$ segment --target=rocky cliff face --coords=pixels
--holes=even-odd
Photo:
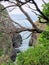
[[[32,33],[31,37],[29,41],[29,46],[35,46],[37,42],[37,39],[39,35],[39,33],[34,33],[36,32]],[[39,21],[36,21],[35,23],[38,28],[41,29],[45,30],[46,26],[46,24],[39,23]]]
[[[10,53],[14,50],[13,49],[17,48],[21,45],[22,41],[22,38],[20,34],[18,33],[14,33],[8,34],[9,32],[17,30],[17,29],[12,22],[13,22],[9,16],[7,12],[7,10],[1,11],[1,9],[5,8],[4,7],[4,6],[0,4],[0,9],[1,13],[0,11],[0,50],[2,47],[3,51],[3,54],[1,55],[7,55],[7,54],[11,56],[12,54]],[[14,52],[13,51],[13,53],[14,53]]]

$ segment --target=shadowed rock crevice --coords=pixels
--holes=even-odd
[[[22,42],[22,38],[20,34],[16,33],[14,33],[13,36],[12,40],[13,44],[14,49],[15,48],[19,48],[21,46]]]
[[[19,47],[21,46],[22,42],[22,38],[20,34],[16,33],[14,33],[13,36],[12,41],[13,49],[10,57],[13,62],[15,61],[17,54],[18,53],[20,53]]]

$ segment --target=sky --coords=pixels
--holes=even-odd
[[[32,27],[30,23],[26,20],[26,16],[22,13],[18,7],[12,7],[7,9],[10,16],[12,20],[19,23],[23,26],[31,28]],[[35,22],[37,19],[38,21],[38,17],[33,13],[32,12],[30,9],[26,7],[28,5],[24,5],[26,6],[23,6],[24,10],[30,15],[31,19]],[[31,38],[26,39],[28,40],[23,40],[23,44],[22,44],[21,48],[25,49],[28,48],[29,39]],[[42,11],[42,6],[41,5],[43,4],[42,0],[35,0],[38,5],[38,6]],[[27,32],[22,32],[21,34],[23,39],[24,39],[31,33],[29,32],[25,31]],[[5,7],[13,4],[6,2],[3,1],[2,3]],[[35,8],[35,6],[31,4],[29,4],[34,10]],[[49,2],[49,0],[45,0],[45,2]],[[14,10],[11,9],[15,8],[14,9]],[[15,0],[10,0],[13,1]],[[23,1],[25,0],[21,0]],[[12,11],[11,12],[11,10],[12,10]],[[16,26],[16,25],[15,24],[15,26]]]
[[[8,10],[9,14],[22,14],[22,12],[20,11],[19,8],[16,7],[13,11],[10,12]],[[39,8],[42,9],[42,7],[41,7],[42,3],[43,3],[42,0],[35,0],[38,5]],[[4,1],[2,3],[4,6],[8,6],[11,5],[11,3],[5,2]],[[28,9],[26,6],[23,6],[24,7],[25,11],[30,12],[30,9]],[[36,8],[34,7],[35,6],[30,4],[31,7]],[[49,2],[49,0],[45,0],[45,2]],[[24,0],[21,0],[24,1]],[[11,0],[12,1],[12,0]],[[13,1],[14,1],[14,0]],[[9,9],[8,9],[9,10]]]
[[[11,8],[7,8],[9,14],[12,20],[13,20],[21,24],[23,26],[32,27],[31,24],[26,20],[26,16],[22,13],[18,7],[9,7]],[[24,7],[23,5],[23,9],[29,14],[31,18],[34,22],[38,20],[38,16],[35,15],[27,6],[26,4]],[[38,6],[42,11],[42,6],[41,5],[43,4],[42,0],[35,0],[38,5]],[[14,5],[10,3],[6,1],[6,2],[3,1],[2,3],[5,7],[10,5]],[[35,6],[33,4],[29,4],[31,8],[35,9]],[[45,0],[45,2],[49,2],[49,0]],[[11,9],[15,8],[14,9],[14,10]],[[13,1],[15,0],[10,0]],[[21,0],[23,1],[25,0]],[[27,21],[27,23],[25,22]],[[22,23],[20,23],[20,22],[21,22]]]
[[[20,19],[23,20],[21,19],[26,19],[26,16],[22,13],[18,7],[9,7],[11,8],[7,8],[8,12],[10,16],[14,21],[18,19],[18,17],[20,21]],[[27,6],[26,4],[24,7],[23,5],[23,9],[30,15],[31,18],[32,16],[32,20],[35,21],[36,21],[37,18],[35,14],[33,13],[32,12]],[[42,11],[42,6],[41,5],[43,4],[42,0],[35,0],[38,5],[38,6]],[[2,2],[2,3],[5,7],[10,5],[14,5],[10,3],[6,1],[7,2],[3,1]],[[31,8],[35,9],[35,6],[33,4],[29,4]],[[45,2],[49,2],[49,0],[45,0]],[[14,9],[14,10],[11,9],[15,8]],[[15,0],[10,0],[13,1]],[[36,18],[35,20],[33,19]],[[23,1],[25,0],[21,0]],[[21,16],[20,17],[20,15],[21,15]],[[22,18],[22,17],[23,17],[24,18]]]

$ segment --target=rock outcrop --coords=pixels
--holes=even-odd
[[[34,34],[33,32],[29,41],[29,46],[35,46],[36,45],[37,37],[37,33],[34,32]]]
[[[18,48],[21,46],[22,42],[22,38],[20,34],[14,33],[13,36],[12,40],[13,44],[13,47]]]
[[[3,55],[7,55],[8,54],[9,56],[12,56],[13,55],[15,57],[17,56],[14,54],[14,55],[12,53],[15,53],[15,51],[17,51],[17,50],[15,50],[15,48],[19,48],[22,43],[22,38],[21,35],[19,33],[10,33],[12,31],[12,32],[18,29],[14,25],[13,23],[14,21],[9,17],[7,10],[3,10],[2,12],[1,9],[3,9],[4,8],[4,6],[0,4],[0,50],[2,48],[3,49]],[[8,34],[9,32],[10,34]],[[15,51],[12,50],[15,50]]]
[[[39,33],[34,33],[36,32],[32,33],[31,37],[29,41],[29,46],[35,46],[37,42],[37,38],[39,37]],[[39,23],[37,20],[35,23],[38,28],[41,29],[45,30],[46,26],[46,24]]]
[[[16,54],[20,52],[19,47],[21,46],[22,42],[22,38],[20,34],[14,33],[13,36],[12,41],[13,49],[11,53],[11,56],[10,57],[13,62],[14,62],[16,58]]]

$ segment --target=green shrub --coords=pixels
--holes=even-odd
[[[47,32],[45,32],[41,33],[39,38],[38,39],[38,44],[34,47],[36,48],[30,48],[26,51],[20,53],[17,57],[17,65],[49,65],[49,31]]]
[[[3,49],[1,48],[0,48],[0,55],[1,57],[3,53]]]
[[[42,10],[43,14],[48,18],[49,18],[49,2],[47,3],[42,5],[43,9]],[[41,15],[40,14],[39,19],[40,21],[38,22],[46,22],[46,20],[42,18],[44,17]],[[47,24],[48,26],[49,24],[49,20]]]
[[[42,11],[49,19],[49,3],[47,3],[43,5],[43,11]]]
[[[45,48],[45,46],[41,44],[39,44],[34,48],[30,48],[26,51],[20,53],[17,57],[17,65],[49,65],[49,50]]]
[[[26,51],[20,53],[17,57],[17,62],[16,60],[17,65],[49,65],[49,22],[46,29],[48,31],[46,32],[41,33],[39,38],[38,39],[38,43],[40,43],[36,45],[35,48],[30,48]],[[43,11],[42,11],[49,19],[49,3],[48,3],[44,5],[43,6]],[[42,15],[38,18],[42,19],[43,23],[44,22],[44,18],[43,20]]]
[[[37,43],[44,44],[49,43],[49,31],[41,33],[38,39],[39,42]]]

